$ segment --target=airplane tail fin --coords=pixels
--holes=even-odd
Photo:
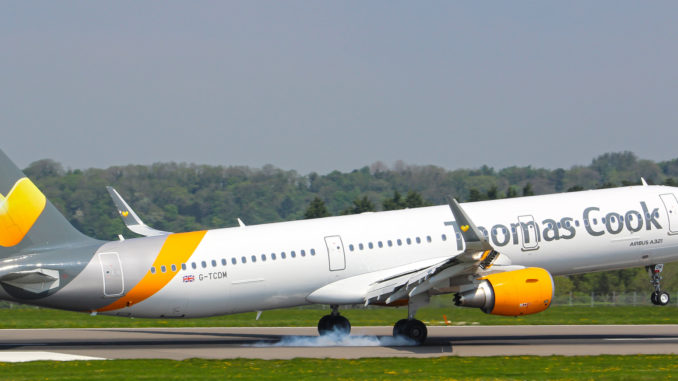
[[[5,258],[23,252],[82,244],[94,240],[86,236],[75,229],[44,195],[31,180],[27,178],[19,168],[0,149],[0,258]]]

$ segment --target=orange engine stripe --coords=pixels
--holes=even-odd
[[[156,274],[147,273],[136,286],[131,289],[127,294],[114,302],[97,310],[101,312],[119,309],[136,304],[146,299],[156,293],[171,281],[178,271],[171,271],[170,265],[175,263],[178,267],[189,259],[205,235],[207,231],[198,231],[196,232],[182,233],[172,234],[167,237],[153,265],[156,269]],[[159,270],[161,265],[167,266],[167,272],[164,273]]]

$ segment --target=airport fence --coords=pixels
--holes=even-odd
[[[594,292],[588,293],[576,292],[572,292],[565,294],[556,295],[551,305],[558,306],[585,307],[620,306],[651,306],[650,296],[651,292],[619,292],[613,291],[609,293],[598,293]],[[447,295],[434,296],[428,306],[435,308],[446,308],[453,305],[453,295]],[[0,309],[23,308],[40,308],[6,301],[0,301]],[[669,305],[678,307],[678,290],[670,291],[671,301]],[[307,309],[327,309],[329,306],[321,305],[309,305],[298,308]],[[362,309],[367,308],[382,308],[377,306],[370,306],[366,307],[360,304],[351,306],[350,308]]]

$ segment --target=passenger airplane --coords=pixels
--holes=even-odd
[[[551,305],[554,289],[552,276],[642,266],[647,266],[655,287],[651,301],[662,306],[669,302],[669,295],[660,288],[661,263],[678,260],[678,189],[664,186],[638,186],[460,204],[451,198],[448,205],[249,226],[181,233],[164,232],[147,227],[114,190],[109,189],[127,226],[146,237],[107,242],[92,239],[75,230],[39,190],[1,151],[0,156],[0,217],[0,299],[53,308],[130,317],[163,318],[191,318],[314,304],[329,304],[332,312],[319,320],[318,328],[321,335],[335,329],[348,333],[351,323],[337,311],[343,305],[408,306],[407,317],[394,324],[394,335],[408,336],[420,344],[426,339],[427,327],[414,317],[418,309],[428,303],[432,294],[455,293],[455,305],[480,308],[488,314],[519,315],[541,312]]]

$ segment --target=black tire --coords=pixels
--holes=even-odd
[[[664,306],[669,304],[670,302],[670,296],[668,292],[662,291],[663,292],[659,292],[656,298],[657,302],[657,305]]]
[[[343,316],[339,315],[337,316],[332,316],[331,326],[331,330],[340,334],[341,335],[349,335],[351,330],[351,325],[348,319]]]
[[[393,335],[394,337],[403,336],[407,336],[405,327],[407,323],[410,320],[406,319],[401,319],[395,323],[393,330]]]
[[[336,332],[342,335],[349,335],[351,330],[351,325],[348,319],[340,315],[336,316],[328,315],[324,315],[320,320],[318,324],[318,331],[321,336]]]
[[[658,303],[658,296],[659,292],[658,291],[654,291],[651,295],[651,300],[652,304],[656,305],[660,305]]]
[[[423,343],[426,339],[427,335],[427,330],[426,325],[422,322],[413,318],[412,320],[409,320],[405,326],[406,336],[415,341],[419,345]]]
[[[321,336],[325,335],[332,331],[330,322],[333,317],[330,315],[325,315],[319,320],[318,327],[318,331]]]

